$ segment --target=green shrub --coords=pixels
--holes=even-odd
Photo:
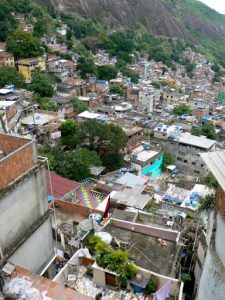
[[[157,290],[157,285],[156,280],[152,277],[154,276],[151,276],[145,289],[148,294],[151,294],[156,292]]]

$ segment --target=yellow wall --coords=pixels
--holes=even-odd
[[[18,70],[24,77],[26,82],[29,83],[31,82],[32,72],[34,70],[38,68],[42,71],[44,71],[46,70],[46,66],[45,59],[44,57],[34,57],[36,58],[31,58],[21,59],[17,61],[18,69]],[[38,65],[32,65],[32,61],[38,61]]]

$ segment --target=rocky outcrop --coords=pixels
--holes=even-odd
[[[54,7],[55,9],[70,12],[74,12],[86,17],[97,19],[112,27],[121,27],[128,26],[132,28],[136,28],[143,25],[155,34],[160,35],[177,38],[191,39],[193,31],[200,33],[207,36],[212,39],[218,39],[225,31],[225,16],[223,17],[201,3],[195,0],[139,0],[37,0],[42,4]],[[218,23],[215,17],[218,15]],[[195,8],[197,4],[198,9]]]

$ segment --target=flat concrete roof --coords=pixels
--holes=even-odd
[[[143,131],[143,128],[135,126],[133,127],[123,127],[122,126],[123,130],[128,137],[139,132]]]
[[[128,172],[126,173],[119,178],[116,182],[124,185],[127,186],[143,185],[149,181],[141,177]]]
[[[2,88],[4,89],[0,89],[0,94],[5,95],[13,92],[12,91],[11,89]]]
[[[139,209],[144,209],[145,205],[146,206],[150,199],[150,196],[146,194],[142,194],[145,188],[145,186],[141,185],[136,185],[132,188],[125,188],[125,189],[121,191],[115,192],[115,193],[111,198],[113,202],[114,200],[117,204],[121,204],[129,207],[133,207]]]
[[[202,136],[195,136],[187,132],[182,134],[178,137],[178,141],[181,143],[189,145],[194,146],[201,148],[208,149],[212,147],[216,142],[215,140],[212,140]]]
[[[80,96],[77,98],[81,101],[85,101],[83,102],[89,101],[92,99],[90,97]]]
[[[152,150],[146,151],[144,150],[136,154],[138,156],[134,159],[142,162],[145,162],[151,159],[159,154],[159,152]]]
[[[13,105],[17,102],[15,101],[0,101],[0,107],[8,107]]]
[[[166,241],[166,245],[162,246],[158,238],[135,232],[134,231],[120,228],[113,225],[107,225],[103,230],[109,233],[119,242],[124,242],[131,246],[128,248],[129,256],[133,260],[136,265],[141,267],[166,276],[173,276],[172,271],[172,267],[174,263],[174,259],[177,251],[175,242]]]
[[[77,116],[80,117],[90,119],[96,119],[101,116],[101,114],[89,112],[90,111],[85,111],[81,113]]]
[[[34,113],[22,119],[21,120],[22,124],[27,125],[32,125],[30,124],[39,125],[43,125],[48,123],[53,120],[57,119],[57,116],[50,115],[48,114],[38,113]]]

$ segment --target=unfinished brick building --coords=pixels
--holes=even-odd
[[[37,157],[37,154],[35,141],[15,136],[0,134],[0,229],[0,261],[8,260],[15,264],[25,268],[31,271],[40,273],[54,256],[54,252],[50,214],[48,207],[45,177],[45,160]]]

